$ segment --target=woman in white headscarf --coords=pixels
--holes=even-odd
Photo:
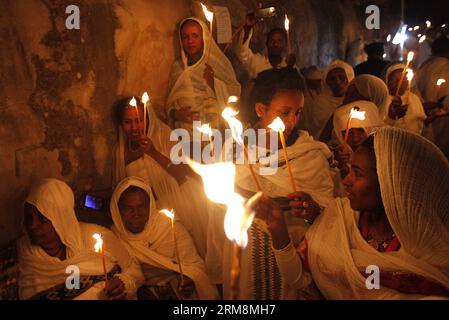
[[[379,127],[384,125],[377,108],[372,102],[359,100],[345,105],[337,109],[334,114],[333,119],[334,136],[337,137],[338,145],[333,147],[335,159],[337,160],[341,176],[343,177],[348,173],[350,160],[353,153],[375,128]],[[356,117],[352,118],[349,124],[348,136],[346,146],[344,142],[348,120],[348,119],[353,108],[356,109],[363,114],[364,118],[360,119]]]
[[[422,134],[425,119],[427,118],[422,104],[418,97],[412,92],[407,93],[409,84],[405,76],[398,94],[404,107],[404,115],[403,113],[396,117],[392,114],[389,114],[388,108],[384,108],[380,110],[380,114],[386,123],[392,126],[408,130],[417,134]],[[386,72],[385,81],[388,86],[389,92],[391,97],[394,97],[398,88],[402,73],[406,66],[402,64],[396,64],[389,67]]]
[[[221,123],[221,113],[227,103],[229,96],[240,96],[240,85],[237,80],[231,63],[218,47],[204,22],[191,16],[181,22],[179,33],[181,48],[181,58],[174,63],[171,70],[169,84],[169,93],[166,105],[168,115],[174,127],[187,129],[192,135],[192,120],[200,120],[204,123],[210,123],[211,127],[218,128]]]
[[[282,273],[292,286],[299,288],[301,297],[315,285],[315,293],[327,299],[418,299],[432,297],[449,297],[449,222],[447,213],[449,209],[448,187],[449,181],[449,164],[440,150],[427,140],[413,133],[396,128],[386,127],[378,129],[355,153],[350,174],[344,179],[349,198],[336,198],[316,220],[305,236],[302,246],[296,251],[285,232],[285,223],[279,209],[269,201],[261,204],[259,213],[267,222],[272,233],[277,262]]]
[[[151,187],[157,199],[158,206],[162,208],[174,208],[184,225],[191,234],[198,252],[203,259],[206,255],[207,239],[208,217],[211,205],[203,191],[203,186],[186,165],[181,164],[177,165],[173,164],[170,158],[171,149],[178,142],[170,140],[171,129],[159,119],[152,107],[147,108],[147,134],[143,134],[143,106],[138,103],[139,118],[135,108],[129,106],[129,99],[125,98],[118,103],[116,107],[118,121],[120,125],[118,135],[118,142],[115,154],[114,186],[127,176],[136,176],[145,180]]]
[[[76,218],[74,210],[74,199],[73,192],[67,184],[59,180],[53,179],[45,179],[32,188],[25,202],[24,209],[24,225],[27,233],[18,241],[19,261],[19,295],[21,299],[134,299],[137,289],[143,281],[143,277],[140,267],[110,230],[94,224],[79,223]],[[106,288],[101,254],[95,252],[94,247],[96,241],[92,236],[96,233],[101,233],[104,243],[106,269],[109,274]],[[78,284],[74,272],[79,272]],[[68,284],[73,285],[75,289],[69,289]]]
[[[112,230],[118,236],[130,253],[134,257],[140,262],[145,276],[145,284],[153,295],[157,297],[161,290],[155,290],[166,285],[171,286],[178,296],[182,298],[178,291],[179,263],[181,263],[183,274],[194,281],[195,289],[195,294],[189,298],[204,299],[217,299],[217,290],[207,277],[203,260],[199,257],[189,234],[180,222],[175,217],[175,232],[180,261],[177,261],[174,242],[173,231],[170,218],[159,212],[150,188],[145,181],[136,177],[128,177],[121,181],[117,186],[113,194],[110,205],[111,214],[114,224]],[[137,187],[138,192],[142,192],[147,195],[149,202],[144,206],[146,212],[142,212],[142,218],[136,221],[142,224],[141,231],[129,230],[126,226],[119,204],[123,195],[131,187]]]
[[[341,105],[349,83],[354,77],[354,72],[352,67],[348,64],[340,60],[336,60],[329,65],[324,74],[321,81],[321,94],[313,96],[306,95],[303,110],[302,110],[299,124],[300,128],[308,131],[310,135],[317,139],[320,137],[322,131],[330,118],[337,107]]]

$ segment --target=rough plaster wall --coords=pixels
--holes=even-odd
[[[195,13],[202,16],[198,6],[189,0],[92,0],[88,1],[58,0],[0,0],[0,245],[16,237],[19,231],[18,222],[22,212],[22,203],[30,185],[39,178],[48,177],[60,178],[69,183],[78,195],[90,188],[104,188],[110,185],[113,147],[116,139],[113,104],[119,96],[139,94],[149,90],[154,105],[159,111],[163,109],[170,67],[179,51],[176,25],[182,19]],[[357,36],[358,19],[343,21],[343,16],[354,16],[352,7],[336,0],[281,0],[272,2],[288,12],[292,22],[292,44],[301,67],[317,63],[321,68],[334,58],[343,58],[345,43]],[[251,0],[203,1],[209,5],[223,5],[230,8],[233,26],[237,27],[257,2]],[[255,51],[264,51],[265,34],[271,27],[284,25],[282,16],[257,26],[252,45]],[[67,30],[65,26],[65,7],[75,3],[81,8],[81,30]],[[228,54],[238,71],[239,65],[230,49]],[[241,79],[243,72],[237,71]]]

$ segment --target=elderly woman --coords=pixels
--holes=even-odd
[[[207,277],[203,260],[198,255],[192,240],[189,234],[181,223],[176,219],[175,227],[173,228],[169,217],[158,211],[150,188],[142,179],[135,177],[129,177],[121,181],[116,188],[112,197],[110,208],[114,224],[111,230],[118,236],[130,253],[134,257],[140,262],[145,276],[145,286],[139,291],[143,297],[154,299],[185,299],[189,298],[204,299],[217,299],[217,294],[216,290]],[[175,232],[179,256],[176,255],[173,231]],[[180,280],[179,267],[181,263],[183,274],[183,281]]]
[[[298,218],[293,218],[289,215],[289,231],[292,236],[299,241],[306,230],[310,221],[330,202],[334,194],[334,179],[337,173],[331,168],[332,154],[325,144],[315,141],[306,131],[297,131],[295,127],[304,102],[304,87],[300,77],[296,71],[290,68],[268,70],[260,73],[255,82],[254,94],[256,103],[255,109],[260,121],[254,128],[269,130],[269,125],[278,116],[285,124],[285,137],[287,141],[287,151],[297,190],[301,190],[301,197],[304,201],[305,213]],[[293,298],[294,292],[288,283],[278,272],[273,253],[270,249],[270,236],[261,220],[256,219],[249,231],[249,239],[248,248],[243,252],[240,291],[240,299],[284,299]],[[289,210],[287,197],[292,191],[288,170],[282,150],[274,150],[271,155],[272,167],[278,168],[274,174],[258,175],[259,182],[264,193],[277,198],[281,202],[286,204],[285,211]],[[258,191],[246,165],[238,165],[236,179],[236,190],[244,196],[248,197]],[[224,268],[225,273],[224,288],[224,297],[229,298],[228,280],[230,268],[229,242],[225,246]],[[260,162],[254,165],[255,171],[259,174],[267,165]],[[273,150],[259,146],[260,152],[265,153]],[[282,148],[280,142],[278,148]]]
[[[305,236],[301,246],[295,249],[289,237],[284,217],[276,204],[268,199],[261,203],[258,215],[265,220],[272,236],[277,263],[282,274],[291,286],[298,289],[300,297],[323,297],[329,299],[417,299],[429,297],[449,297],[449,223],[447,217],[449,206],[448,190],[449,176],[449,164],[439,149],[422,137],[397,128],[380,128],[355,152],[351,165],[351,171],[344,181],[348,194],[347,198],[336,198],[316,220]]]
[[[134,298],[138,287],[143,281],[143,276],[139,265],[128,253],[126,249],[110,230],[94,224],[79,223],[76,218],[74,210],[74,199],[73,192],[67,184],[55,179],[46,179],[32,189],[25,201],[24,208],[24,222],[26,233],[18,242],[19,254],[19,294],[21,299],[126,299]],[[94,251],[94,246],[96,241],[92,235],[96,233],[100,233],[104,241],[106,269],[108,273],[107,285],[105,281],[101,254]],[[71,283],[76,288],[70,289],[67,284],[73,270],[79,271],[79,282]]]
[[[325,72],[321,82],[321,93],[315,96],[309,95],[306,96],[298,127],[305,130],[316,139],[318,139],[323,129],[337,107],[341,105],[349,83],[354,77],[354,72],[352,67],[348,64],[340,60],[336,60],[329,65]]]
[[[171,123],[174,128],[185,128],[192,134],[192,121],[199,120],[205,123],[210,123],[211,127],[218,128],[221,120],[221,112],[231,95],[240,96],[240,85],[237,81],[231,63],[218,47],[212,37],[206,25],[200,20],[192,17],[181,21],[179,34],[181,46],[181,59],[174,63],[171,70],[169,84],[169,94],[166,104],[167,112]]]

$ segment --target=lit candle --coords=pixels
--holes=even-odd
[[[424,35],[419,38],[419,43],[423,43],[426,39],[426,35]]]
[[[142,102],[144,105],[144,117],[143,121],[144,125],[144,134],[146,137],[147,133],[147,125],[146,121],[147,117],[147,104],[149,100],[149,96],[147,92],[144,92],[142,96]]]
[[[138,109],[137,104],[135,97],[132,97],[131,101],[130,99],[129,105],[135,108],[136,113],[138,121],[139,127],[140,129],[139,130],[141,133],[142,135],[141,124],[140,117]]]
[[[179,271],[181,279],[181,285],[185,284],[184,283],[183,273],[182,268],[181,262],[178,249],[176,236],[175,229],[175,219],[174,221],[175,215],[173,209],[170,211],[166,209],[163,209],[159,211],[167,216],[167,217],[171,219],[171,223],[173,236],[175,251],[176,256],[179,267]]]
[[[365,113],[364,111],[360,111],[360,108],[359,107],[356,107],[352,108],[348,117],[345,134],[344,140],[343,149],[346,147],[349,134],[350,124],[351,120],[354,118],[361,120],[365,120]]]
[[[248,242],[248,236],[247,231],[251,225],[254,218],[254,213],[251,208],[253,203],[262,195],[261,191],[257,193],[245,203],[245,199],[238,194],[234,192],[235,172],[235,165],[231,162],[221,162],[208,165],[203,165],[192,161],[188,159],[188,163],[196,173],[202,177],[204,186],[205,193],[210,200],[217,203],[226,205],[227,207],[224,224],[225,233],[228,239],[233,242],[232,264],[231,275],[231,299],[238,299],[239,295],[240,270],[241,266],[241,254]]]
[[[280,133],[279,134],[286,162],[286,164],[290,178],[290,181],[292,186],[293,192],[297,192],[295,180],[293,176],[289,162],[288,154],[287,152],[285,139],[283,131],[285,130],[285,126],[282,120],[278,117],[268,126],[268,127],[273,130]]]
[[[227,106],[222,113],[222,117],[227,121],[229,126],[231,130],[232,136],[236,143],[243,147],[244,153],[245,158],[248,162],[249,169],[253,179],[256,186],[257,191],[261,191],[262,189],[257,176],[255,172],[252,164],[249,160],[249,156],[247,147],[244,143],[242,136],[243,132],[243,126],[241,122],[235,117],[238,113],[238,112]],[[232,95],[227,102],[235,100]]]
[[[392,37],[391,34],[389,34],[386,39],[387,42],[390,42]]]
[[[206,18],[209,22],[210,26],[210,38],[211,36],[209,47],[208,45],[208,50],[206,58],[206,62],[208,60],[210,53],[210,49],[212,45],[213,37],[213,21],[214,13],[208,10],[206,6],[204,4],[200,3],[202,7],[203,12]]]
[[[446,83],[446,80],[441,78],[439,80],[438,78],[436,85],[437,83],[438,88],[437,95],[438,98],[439,96],[439,94],[441,87],[442,84]],[[445,100],[446,96],[442,96],[444,97],[439,98],[439,102],[441,102],[441,103]]]
[[[428,29],[429,28],[431,27],[431,22],[429,20],[425,22]]]
[[[105,282],[105,289],[107,286],[107,280],[108,282],[107,276],[107,272],[105,258],[104,250],[103,241],[101,234],[97,233],[96,233],[92,235],[94,236],[93,237],[96,241],[94,248],[95,252],[100,253],[101,253],[102,259],[103,270],[104,274]]]
[[[285,14],[284,27],[286,31],[287,37],[288,53],[289,54],[293,53],[292,52],[291,48],[291,44],[289,30],[289,22],[290,24],[287,14]]]
[[[200,127],[197,127],[198,131],[199,131],[202,133],[207,135],[209,139],[209,141],[211,145],[211,154],[213,158],[215,156],[215,152],[213,143],[212,138],[212,130],[209,124],[204,124]]]
[[[407,68],[407,75],[406,75],[408,83],[408,88],[406,97],[405,102],[405,104],[408,104],[409,100],[409,98],[411,90],[411,84],[414,74],[413,70],[409,68],[408,70]]]
[[[413,60],[414,56],[414,52],[412,51],[411,50],[408,54],[407,58],[407,62],[406,66],[403,71],[401,75],[401,77],[398,86],[396,90],[395,96],[398,96],[399,91],[406,74],[406,70],[407,70],[409,66],[411,61]]]

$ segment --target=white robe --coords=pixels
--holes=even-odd
[[[174,275],[179,272],[179,262],[181,262],[182,272],[194,281],[196,290],[196,294],[191,298],[208,299],[215,299],[218,297],[216,289],[212,284],[208,278],[203,260],[198,255],[192,240],[190,236],[181,223],[175,217],[175,232],[180,261],[177,261],[174,242],[172,225],[170,219],[161,213],[157,209],[151,190],[144,180],[134,177],[130,177],[121,181],[115,190],[111,200],[110,210],[114,223],[112,229],[132,255],[140,262],[145,273],[146,284],[159,284],[156,280],[151,277],[155,276],[154,268],[170,271]],[[118,206],[118,202],[122,193],[130,186],[135,186],[141,188],[148,194],[150,201],[149,219],[142,232],[138,234],[133,234],[127,230],[122,221]],[[165,275],[161,281],[170,279],[170,273]]]
[[[101,254],[94,251],[94,245],[96,240],[91,236],[95,233],[100,233],[103,237],[107,271],[110,271],[115,264],[119,264],[122,270],[117,276],[122,280],[125,285],[128,299],[135,298],[137,289],[143,281],[143,276],[139,265],[128,253],[121,243],[110,230],[94,224],[79,223],[75,217],[73,193],[67,185],[61,181],[53,179],[47,179],[31,191],[26,200],[30,204],[34,205],[45,217],[51,221],[62,242],[66,245],[67,258],[63,260],[50,256],[39,246],[33,245],[27,234],[18,241],[19,261],[19,295],[21,299],[28,299],[41,292],[54,286],[65,283],[70,274],[65,272],[67,267],[73,265],[79,268],[80,276],[89,275],[104,275]],[[83,293],[75,298],[85,300],[107,299],[103,292],[105,282],[100,281]]]

